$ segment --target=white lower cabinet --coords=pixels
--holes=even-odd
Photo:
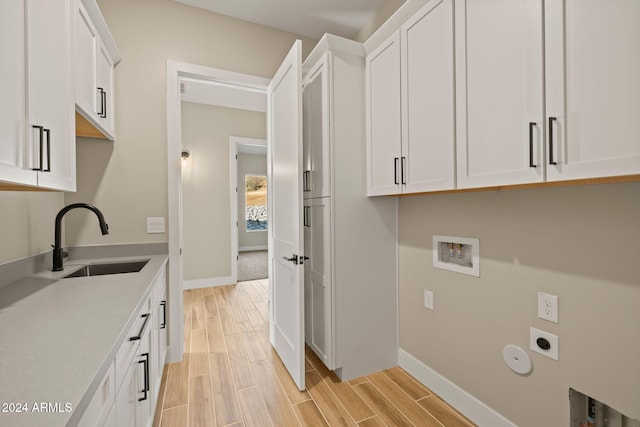
[[[146,427],[151,409],[149,387],[150,336],[152,319],[150,309],[150,299],[148,298],[138,315],[137,320],[129,332],[116,356],[116,372],[117,384],[116,406],[117,426],[122,427],[126,426],[137,427]]]
[[[118,427],[127,426],[136,426],[138,417],[137,414],[137,401],[138,397],[137,388],[137,379],[136,374],[137,370],[136,366],[129,365],[123,380],[123,383],[117,395],[115,406],[116,412],[116,424]]]
[[[167,354],[167,336],[166,285],[166,270],[163,266],[152,286],[150,295],[146,299],[136,316],[136,320],[128,331],[109,368],[100,383],[78,425],[84,427],[148,427],[152,424],[157,403],[162,375]]]
[[[79,424],[81,426],[91,426],[100,427],[109,425],[109,419],[113,419],[115,391],[115,362],[112,362],[100,383],[83,416]]]
[[[151,334],[151,341],[152,355],[150,367],[151,391],[152,402],[157,402],[163,372],[167,353],[167,336],[168,330],[167,325],[166,274],[164,269],[155,284],[152,293],[152,307],[154,308],[153,319],[153,326]],[[152,418],[154,413],[151,413]]]

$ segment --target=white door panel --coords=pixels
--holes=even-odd
[[[267,177],[271,190],[272,217],[270,225],[273,251],[271,284],[272,290],[271,321],[270,326],[273,345],[300,390],[304,390],[304,312],[303,265],[298,264],[298,257],[302,255],[303,247],[303,234],[301,217],[302,207],[302,114],[302,101],[301,86],[302,80],[301,41],[297,40],[270,83],[268,91],[269,99],[268,119],[269,129],[269,139],[268,150],[271,176]]]

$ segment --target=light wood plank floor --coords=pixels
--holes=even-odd
[[[153,425],[162,427],[221,426],[235,427],[342,426],[374,427],[379,426],[422,426],[469,427],[474,425],[400,368],[396,367],[343,383],[325,367],[312,351],[306,350],[306,391],[299,392],[269,342],[267,287],[267,280],[257,280],[230,286],[184,291],[185,325],[185,353],[183,361],[166,366]]]

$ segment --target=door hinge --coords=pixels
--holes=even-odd
[[[238,159],[238,155],[236,153],[235,157],[236,161]]]
[[[179,255],[182,255],[182,248],[180,248],[179,251]]]
[[[239,255],[237,255],[237,261],[239,261]]]

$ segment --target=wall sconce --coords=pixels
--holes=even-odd
[[[181,157],[183,161],[187,160],[190,156],[190,150],[187,148],[182,148],[181,153]]]

